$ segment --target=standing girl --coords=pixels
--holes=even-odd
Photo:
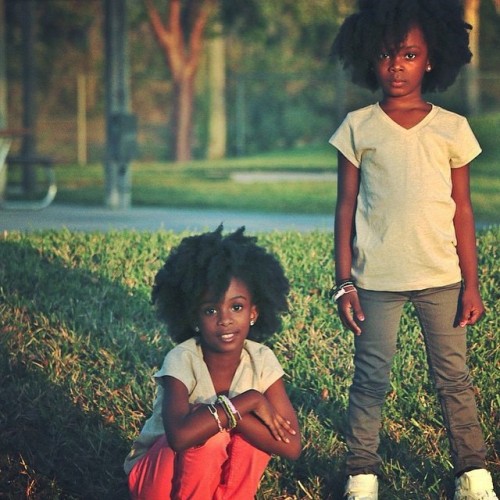
[[[443,90],[453,83],[461,67],[470,61],[467,32],[471,27],[464,22],[458,0],[361,0],[359,12],[346,19],[333,45],[333,52],[351,72],[353,82],[382,92],[382,101],[349,114],[329,142],[338,149],[338,195],[335,226],[336,287],[332,290],[343,325],[355,333],[355,371],[349,395],[347,442],[348,446],[346,495],[351,499],[377,499],[381,459],[378,453],[381,410],[388,387],[392,360],[396,350],[397,332],[404,304],[409,301],[415,307],[425,339],[430,370],[437,390],[449,439],[456,480],[455,499],[496,499],[490,474],[485,468],[486,449],[477,415],[473,386],[466,363],[466,326],[475,324],[484,313],[478,285],[474,222],[469,190],[469,164],[481,150],[465,118],[424,101],[422,92]]]
[[[254,242],[256,238],[244,237],[244,227],[223,238],[221,225],[216,231],[183,239],[178,247],[172,250],[163,267],[156,275],[152,297],[172,339],[179,344],[166,355],[162,367],[155,375],[159,387],[152,415],[147,421],[124,463],[132,499],[150,500],[181,499],[203,500],[220,499],[249,500],[254,498],[261,477],[272,454],[296,460],[301,452],[300,437],[296,415],[285,390],[282,368],[271,350],[257,341],[268,337],[281,327],[280,315],[287,310],[288,282],[278,261]]]

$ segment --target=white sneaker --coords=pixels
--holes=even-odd
[[[494,491],[491,475],[486,469],[478,469],[463,473],[460,477],[455,480],[455,491],[454,500],[498,500],[498,498]]]
[[[345,495],[348,500],[378,500],[378,479],[376,475],[372,474],[358,474],[360,475],[350,476],[349,475],[345,490]]]

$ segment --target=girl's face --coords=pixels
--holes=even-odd
[[[203,348],[216,352],[228,352],[241,349],[251,327],[250,323],[255,322],[258,316],[257,307],[253,303],[251,294],[245,283],[233,277],[225,293],[217,302],[208,291],[203,297],[198,312],[198,322]]]
[[[416,97],[420,98],[422,82],[426,71],[429,71],[429,58],[428,47],[422,31],[419,26],[415,26],[409,30],[405,40],[398,49],[390,50],[383,49],[375,62],[374,67],[377,78],[385,97],[397,98],[406,97]]]

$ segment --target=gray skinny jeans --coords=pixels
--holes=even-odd
[[[466,362],[466,329],[456,325],[461,284],[416,291],[404,292],[383,292],[357,289],[366,320],[360,323],[362,334],[355,337],[355,372],[349,394],[348,425],[346,439],[349,450],[346,465],[346,474],[353,475],[364,473],[380,474],[381,458],[377,453],[381,423],[381,411],[388,390],[392,360],[396,350],[397,334],[404,304],[409,301],[413,304],[423,332],[430,372],[436,388],[450,444],[451,456],[456,474],[468,469],[485,467],[486,450],[478,418],[473,386]]]

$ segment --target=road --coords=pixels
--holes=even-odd
[[[0,210],[0,231],[18,231],[29,232],[40,230],[66,228],[73,231],[99,231],[122,230],[153,231],[162,230],[178,232],[186,230],[196,232],[215,229],[222,222],[226,230],[233,230],[244,225],[248,232],[264,232],[290,230],[308,232],[316,230],[333,231],[333,215],[309,215],[262,213],[255,213],[210,209],[188,209],[139,207],[126,210],[112,210],[102,207],[90,207],[55,203],[40,211],[14,210]]]

